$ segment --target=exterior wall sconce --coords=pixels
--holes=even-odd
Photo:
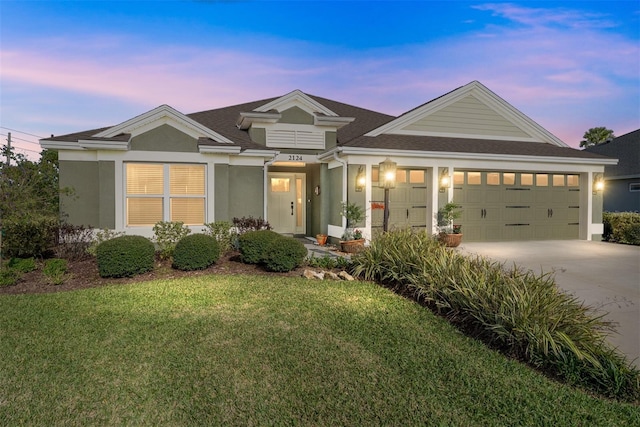
[[[366,174],[363,166],[359,166],[358,172],[356,176],[355,189],[356,192],[362,192],[365,187],[366,183]]]
[[[605,186],[603,174],[594,174],[593,185],[593,195],[595,195],[603,191]]]
[[[389,212],[389,190],[396,187],[396,174],[397,164],[388,158],[379,164],[379,179],[378,186],[384,189],[384,208],[383,231],[388,232]]]
[[[443,193],[450,187],[451,181],[451,177],[450,179],[448,168],[444,168],[440,176],[439,185],[439,190],[442,194]]]

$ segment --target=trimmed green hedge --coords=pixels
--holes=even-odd
[[[215,263],[219,259],[220,253],[218,242],[214,237],[202,234],[193,234],[182,238],[176,245],[173,255],[173,268],[185,271],[204,269]]]
[[[303,244],[294,238],[282,236],[272,241],[267,247],[264,257],[264,264],[267,270],[277,272],[289,272],[302,264],[307,254],[307,250]]]
[[[250,231],[243,234],[239,237],[239,248],[241,255],[241,259],[243,263],[252,264],[259,264],[263,263],[267,248],[271,243],[274,240],[282,236],[272,230],[258,230],[256,231]]]
[[[155,249],[153,243],[147,238],[140,236],[123,236],[104,241],[97,247],[97,260],[100,277],[129,277],[149,271],[153,270],[154,264]]]
[[[604,212],[603,215],[604,231],[603,236],[603,240],[612,242],[635,245],[640,245],[640,213],[630,212]]]

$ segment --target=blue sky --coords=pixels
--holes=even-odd
[[[115,125],[164,103],[188,113],[281,95],[294,89],[391,114],[402,113],[476,79],[570,145],[577,147],[584,131],[593,126],[609,126],[618,136],[640,127],[640,3],[636,1],[527,1],[523,2],[411,1],[186,1],[182,2],[0,1],[0,138],[4,143],[10,130],[15,144],[25,155],[38,150],[37,137]]]

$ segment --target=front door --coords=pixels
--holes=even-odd
[[[267,219],[275,232],[288,234],[305,234],[305,228],[305,174],[286,173],[268,173],[268,196]]]

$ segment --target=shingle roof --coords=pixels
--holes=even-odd
[[[599,153],[555,146],[551,144],[530,142],[474,139],[470,138],[458,138],[384,134],[374,137],[362,136],[368,132],[397,118],[393,116],[310,94],[305,94],[342,117],[355,117],[354,121],[337,130],[337,141],[339,146],[378,149],[464,153],[476,153],[578,158],[605,159]],[[271,98],[188,114],[188,117],[232,141],[243,150],[252,149],[268,150],[269,148],[252,142],[247,130],[239,129],[236,125],[240,113],[252,111],[279,98]],[[83,139],[92,139],[92,136],[108,129],[107,127],[45,139],[49,141],[58,141],[73,142]],[[230,147],[230,144],[219,144],[209,138],[200,138],[199,145]],[[116,139],[125,138],[124,134],[113,138]]]
[[[605,166],[605,177],[640,176],[640,129],[639,129],[615,138],[609,142],[585,148],[585,151],[619,159],[618,165],[614,166]]]

